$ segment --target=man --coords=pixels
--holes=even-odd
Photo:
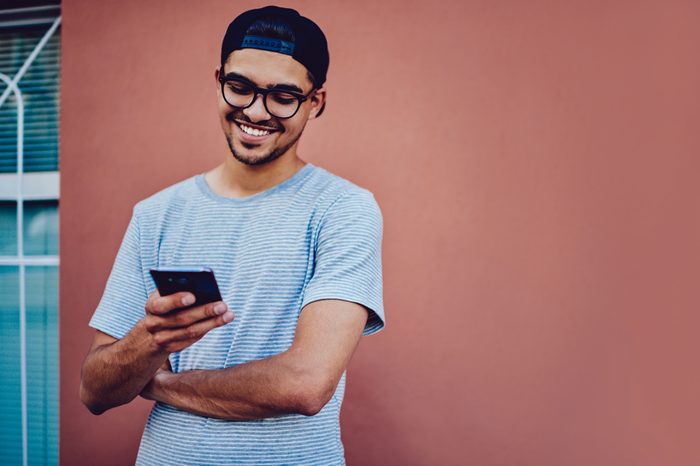
[[[81,399],[95,415],[140,396],[156,401],[143,435],[136,464],[344,464],[344,456],[339,427],[339,414],[345,386],[345,370],[362,334],[372,334],[384,326],[381,266],[382,217],[372,193],[300,159],[296,150],[306,122],[320,115],[326,102],[325,78],[329,61],[326,40],[318,25],[289,9],[267,7],[243,13],[229,25],[222,44],[221,65],[214,71],[220,121],[232,155],[215,169],[183,181],[137,203],[101,300],[90,323],[97,333],[82,368]],[[160,297],[148,274],[151,267],[204,266],[214,269],[224,301],[193,307],[194,295],[185,292]]]

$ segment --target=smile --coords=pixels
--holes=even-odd
[[[245,122],[237,119],[233,121],[240,130],[244,139],[248,142],[260,142],[269,135],[278,131],[278,129],[267,126],[256,125],[251,123]]]
[[[247,126],[246,125],[240,124],[239,126],[243,132],[244,131],[247,134],[254,136],[265,136],[270,134],[270,131],[266,130],[261,130]]]

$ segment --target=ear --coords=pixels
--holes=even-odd
[[[214,85],[216,88],[216,93],[221,99],[221,84],[219,81],[219,76],[221,76],[221,71],[222,73],[223,66],[219,67],[214,68]]]
[[[326,92],[326,88],[322,86],[322,87],[316,90],[310,98],[311,106],[311,110],[309,114],[308,120],[310,120],[319,117],[325,106],[327,94]]]

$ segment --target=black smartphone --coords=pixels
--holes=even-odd
[[[195,303],[191,306],[197,306],[217,301],[221,301],[222,299],[213,271],[208,268],[176,267],[167,267],[165,268],[154,268],[150,269],[150,273],[154,281],[161,296],[165,296],[184,291],[193,293],[196,299]]]

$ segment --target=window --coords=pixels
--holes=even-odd
[[[57,2],[4,2],[0,14],[0,151],[0,458],[3,464],[58,464],[58,459],[58,216],[59,199],[58,134],[60,43],[60,7]]]

